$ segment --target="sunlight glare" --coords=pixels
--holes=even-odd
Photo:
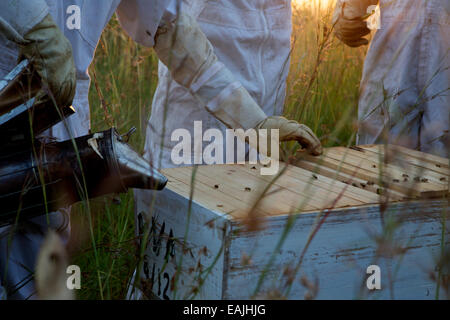
[[[317,7],[320,5],[321,8],[327,8],[331,5],[333,7],[336,0],[292,0],[292,4],[295,6],[300,6],[305,5],[303,6]]]

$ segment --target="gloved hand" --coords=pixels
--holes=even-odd
[[[370,5],[374,5],[378,3],[378,0],[338,0],[335,9],[332,21],[334,28],[336,37],[350,47],[357,47],[368,44],[368,40],[363,37],[370,33],[370,31],[365,20],[368,16],[367,9]]]
[[[75,95],[76,83],[76,71],[72,54],[72,48],[69,41],[58,28],[49,14],[43,20],[26,33],[23,38],[26,40],[19,44],[19,60],[28,59],[32,62],[34,68],[41,78],[44,84],[47,85],[56,102],[57,106],[70,106]],[[51,99],[43,89],[35,97],[35,103],[41,103]]]
[[[320,155],[322,152],[322,147],[320,141],[313,132],[310,128],[305,125],[301,124],[294,120],[289,120],[283,117],[279,116],[270,116],[257,125],[256,129],[267,129],[269,135],[271,129],[279,129],[279,137],[280,141],[296,141],[305,149],[312,155]]]

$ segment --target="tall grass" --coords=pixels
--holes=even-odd
[[[324,146],[344,145],[354,141],[355,124],[358,98],[358,90],[366,48],[362,47],[354,49],[345,46],[334,38],[331,18],[333,7],[330,1],[326,7],[318,5],[307,8],[303,5],[293,6],[293,27],[291,64],[287,84],[287,99],[285,107],[285,115],[308,125],[314,130],[321,139]]]

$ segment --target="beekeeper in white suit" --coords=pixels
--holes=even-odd
[[[222,1],[192,0],[184,0],[181,9],[196,18],[200,27],[210,41],[219,60],[214,65],[210,72],[216,72],[222,68],[228,68],[238,81],[235,86],[243,86],[267,115],[281,115],[283,110],[287,75],[289,70],[289,59],[291,35],[291,0],[226,0]],[[227,126],[206,110],[204,105],[194,96],[190,90],[178,84],[171,76],[166,66],[160,62],[158,75],[159,79],[152,105],[151,117],[147,127],[145,150],[145,157],[156,165],[165,168],[177,166],[171,161],[171,152],[178,141],[171,141],[171,135],[174,130],[181,128],[187,129],[193,138],[194,121],[201,121],[203,132],[212,128],[225,132]],[[232,96],[235,90],[231,84],[224,96]],[[209,142],[204,142],[203,150]]]
[[[0,57],[2,76],[16,64],[19,48],[21,54],[28,52],[34,57],[42,51],[50,54],[40,54],[40,66],[48,66],[50,72],[43,71],[41,75],[48,84],[58,103],[70,100],[70,88],[74,81],[70,71],[71,57],[64,38],[57,29],[57,24],[71,43],[77,76],[77,86],[73,104],[78,111],[78,116],[70,120],[68,133],[63,127],[52,128],[50,133],[60,140],[88,133],[89,126],[89,111],[87,95],[89,84],[87,68],[92,60],[96,45],[103,29],[116,9],[122,26],[139,43],[154,47],[158,56],[169,68],[174,79],[180,84],[190,89],[191,93],[205,105],[210,107],[209,111],[228,126],[247,129],[252,128],[280,129],[280,139],[297,140],[313,154],[321,153],[320,143],[308,127],[280,117],[268,117],[255,102],[244,88],[238,84],[230,71],[226,68],[217,68],[218,60],[211,45],[190,15],[177,13],[175,1],[155,0],[106,0],[102,1],[62,0],[9,0],[0,2],[0,25],[2,37],[0,46],[5,54]],[[10,244],[8,239],[11,229],[1,229],[3,236],[0,240],[0,270],[1,280],[6,289],[9,298],[31,298],[34,293],[33,283],[30,281],[38,249],[48,227],[67,232],[69,223],[62,213],[53,213],[48,226],[46,217],[35,219],[14,233]],[[81,15],[81,24],[79,29],[68,29],[65,24],[67,7],[78,4]],[[233,90],[233,95],[224,98],[222,92]],[[54,54],[65,58],[55,63]],[[61,73],[56,66],[61,65]],[[214,99],[218,95],[222,99]]]
[[[450,141],[449,135],[450,105],[450,0],[381,0],[379,3],[381,15],[379,30],[375,34],[365,60],[362,80],[360,86],[358,144],[384,143],[393,143],[442,156],[449,157]],[[369,43],[364,37],[370,32],[362,18],[367,15],[368,6],[378,4],[378,0],[339,0],[334,14],[335,31],[338,38],[348,45],[355,47]]]
[[[180,11],[186,12],[196,19],[200,27],[210,41],[219,60],[213,64],[210,73],[211,78],[205,78],[206,84],[212,87],[221,82],[219,77],[214,81],[215,74],[220,75],[220,70],[227,68],[234,76],[237,82],[228,81],[229,85],[220,93],[222,99],[230,99],[240,90],[246,89],[250,95],[246,99],[253,99],[267,115],[274,115],[278,116],[282,114],[285,99],[286,79],[289,71],[291,32],[291,0],[225,0],[221,1],[193,0],[183,0]],[[199,100],[191,89],[182,86],[176,82],[165,65],[160,62],[158,73],[159,79],[153,100],[150,120],[147,126],[144,157],[157,167],[164,168],[177,167],[171,157],[172,151],[179,141],[172,141],[171,136],[176,129],[186,129],[194,138],[194,122],[201,121],[202,131],[210,129],[219,129],[225,138],[225,130],[230,127],[251,128],[256,126],[257,119],[249,115],[247,121],[251,123],[244,122],[227,125],[211,111],[215,109],[214,101],[205,105],[205,101]],[[135,190],[135,214],[144,214],[147,218],[151,217],[152,193],[145,190]],[[191,145],[191,164],[193,164],[195,146]],[[226,163],[226,153],[230,150],[223,150],[223,163]],[[211,142],[204,141],[201,151]]]

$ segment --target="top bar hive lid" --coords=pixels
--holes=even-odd
[[[261,164],[229,165],[209,165],[199,166],[195,174],[193,201],[213,211],[228,214],[235,219],[245,218],[251,210],[262,216],[269,216],[318,211],[368,205],[376,205],[386,201],[395,202],[416,199],[442,197],[449,193],[449,182],[450,172],[448,159],[393,145],[368,145],[348,148],[338,147],[325,149],[323,156],[315,157],[302,155],[302,159],[298,159],[286,168],[284,164],[280,164],[280,176],[266,176],[260,175]],[[162,170],[169,180],[167,187],[189,200],[193,167],[183,167]],[[265,189],[264,197],[261,197]]]

